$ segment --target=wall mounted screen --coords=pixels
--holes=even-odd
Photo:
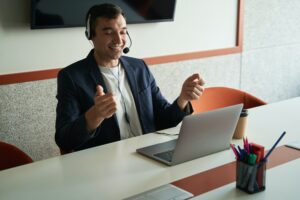
[[[119,5],[123,10],[125,12],[128,24],[145,23],[154,22],[173,21],[174,17],[175,10],[176,0],[31,0],[31,29],[51,28],[76,27],[85,26],[85,17],[87,12],[90,7],[96,4],[107,3],[111,3]]]

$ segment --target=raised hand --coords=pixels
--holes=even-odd
[[[189,101],[193,100],[197,100],[202,94],[204,90],[204,85],[205,83],[202,77],[197,73],[198,74],[194,74],[189,77],[184,81],[180,95],[178,98],[177,102],[180,108],[183,109],[184,109]]]
[[[94,106],[93,106],[85,113],[86,125],[88,131],[92,131],[96,129],[102,122],[104,119],[109,118],[115,113],[117,109],[117,105],[115,100],[113,94],[110,92],[106,94],[103,91],[103,90],[102,86],[98,85],[96,87],[96,93],[94,99]]]

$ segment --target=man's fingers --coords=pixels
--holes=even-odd
[[[202,86],[206,83],[205,82],[203,78],[199,76],[199,78],[195,79],[193,79],[193,82]]]
[[[204,87],[197,82],[191,82],[187,84],[186,83],[185,88],[188,90],[194,90],[192,89],[196,88],[201,91],[205,90],[204,89]]]
[[[103,88],[101,85],[97,85],[96,88],[96,96],[103,96],[104,95]]]
[[[108,109],[106,114],[106,118],[110,118],[116,111],[117,110],[116,107],[111,107],[113,108]]]
[[[102,117],[104,118],[108,118],[112,116],[116,111],[117,110],[117,106],[115,102],[113,101],[108,101],[104,102],[101,103],[97,104],[96,105],[98,114]]]
[[[198,82],[202,87],[205,83],[205,80],[204,79],[200,77],[199,81]]]
[[[95,104],[96,105],[98,105],[105,108],[105,106],[111,103],[112,103],[116,104],[115,101],[114,97],[112,93],[108,93],[102,96],[97,96],[94,98]]]
[[[196,80],[199,80],[200,79],[200,75],[197,73],[196,73],[192,75],[186,80],[189,82]]]
[[[205,83],[204,79],[197,73],[196,73],[192,75],[186,80],[186,83],[191,83],[191,82],[201,85],[202,87]]]
[[[202,96],[202,94],[204,90],[205,89],[201,86],[197,86],[199,87],[194,87],[193,90],[194,93],[200,96],[201,94]]]
[[[194,85],[196,86],[190,85],[192,86],[186,86],[184,90],[184,93],[187,98],[187,100],[192,100],[197,99],[201,96],[204,91],[204,87],[199,85],[199,84]]]

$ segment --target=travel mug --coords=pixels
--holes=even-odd
[[[247,109],[243,109],[240,115],[240,117],[235,130],[233,137],[233,139],[241,139],[245,136],[246,132],[247,121],[248,111]]]

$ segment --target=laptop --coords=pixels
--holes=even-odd
[[[210,111],[184,117],[180,130],[178,138],[173,140],[137,149],[136,151],[141,154],[170,166],[178,164],[211,154],[231,148],[230,147],[230,143],[232,138],[244,104],[238,104],[236,105],[230,106]]]

